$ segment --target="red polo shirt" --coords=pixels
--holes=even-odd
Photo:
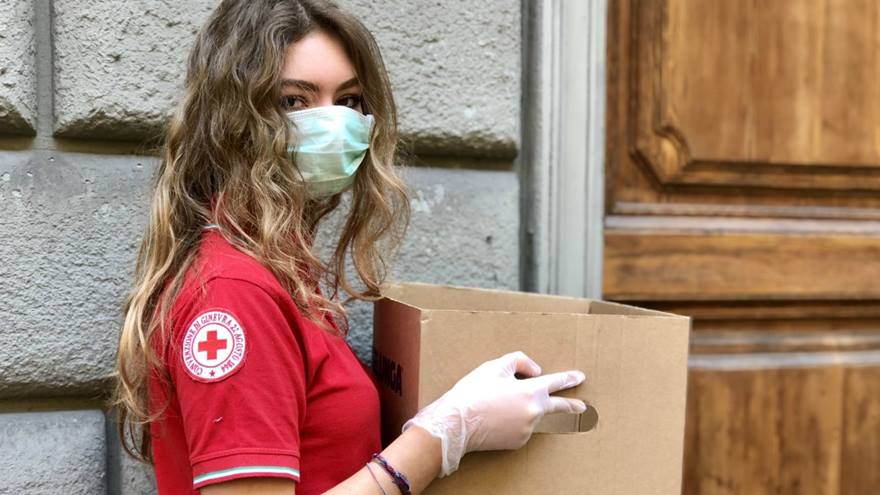
[[[343,338],[330,334],[305,318],[274,276],[256,260],[232,247],[214,230],[205,231],[194,268],[190,269],[170,312],[171,340],[154,339],[154,345],[170,374],[170,383],[163,383],[154,372],[149,387],[151,411],[156,411],[168,402],[163,415],[151,427],[155,475],[160,494],[197,493],[202,486],[243,477],[268,476],[295,479],[297,495],[321,493],[353,474],[369,461],[372,453],[381,450],[378,393],[369,375]]]

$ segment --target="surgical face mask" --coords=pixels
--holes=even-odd
[[[369,141],[374,122],[373,115],[365,115],[348,107],[335,105],[312,108],[288,113],[288,117],[291,122],[290,152],[306,183],[307,190],[312,197],[324,198],[342,191],[353,183],[355,174],[369,147]]]

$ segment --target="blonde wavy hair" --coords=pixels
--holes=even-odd
[[[330,2],[317,0],[223,0],[198,33],[188,61],[184,95],[167,127],[148,221],[138,253],[133,285],[124,305],[124,320],[119,341],[112,407],[116,410],[120,437],[124,449],[135,458],[151,464],[150,425],[161,412],[149,411],[148,384],[153,371],[169,384],[168,372],[151,345],[157,335],[167,344],[169,310],[195,257],[204,225],[216,224],[227,242],[261,262],[277,277],[305,316],[330,332],[323,315],[334,314],[342,332],[348,331],[345,303],[355,299],[374,300],[387,274],[388,260],[400,244],[410,218],[408,192],[395,170],[398,137],[396,108],[379,48],[370,33],[359,21]],[[288,152],[289,122],[281,105],[281,75],[287,47],[317,29],[338,37],[354,66],[363,92],[363,110],[376,118],[369,149],[355,176],[351,202],[330,262],[321,261],[313,242],[319,222],[340,204],[340,194],[321,200],[308,198],[303,181]],[[346,260],[349,256],[364,288],[357,290],[346,276]],[[330,289],[325,297],[314,290],[320,282]],[[350,296],[342,303],[337,302],[340,288]]]

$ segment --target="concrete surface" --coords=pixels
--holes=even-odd
[[[0,281],[0,319],[4,344],[0,348],[0,397],[87,394],[101,391],[102,377],[112,372],[123,298],[130,285],[135,249],[146,218],[146,193],[152,166],[146,167],[144,158],[89,154],[69,154],[46,151],[0,152],[0,203],[3,213],[0,217]]]
[[[106,492],[104,414],[97,410],[22,413],[0,413],[0,495],[53,495],[57,494],[74,495],[94,495]]]
[[[393,264],[390,280],[448,284],[518,290],[518,241],[519,217],[517,207],[519,191],[516,175],[508,171],[456,170],[434,168],[408,168],[405,177],[412,191],[412,216],[408,234]],[[356,301],[349,307],[351,331],[348,339],[362,360],[369,362],[372,339],[372,303]],[[344,210],[340,209],[340,214],[330,218],[318,239],[318,243],[326,247],[333,245],[334,224],[338,223]],[[348,275],[351,280],[357,280],[354,272],[349,270]]]
[[[400,108],[402,132],[420,154],[514,158],[518,136],[520,53],[520,1],[498,0],[477,3],[469,0],[433,1],[392,0],[385,2],[346,0],[340,3],[361,18],[378,39]],[[168,0],[143,0],[136,2],[93,0],[58,0],[54,1],[55,133],[60,136],[96,139],[141,140],[161,134],[161,127],[178,97],[185,73],[185,58],[197,29],[217,2],[213,0],[179,2]]]
[[[42,152],[0,152],[0,202],[6,210],[0,218],[0,258],[14,261],[0,265],[0,295],[6,304],[0,307],[0,320],[4,325],[4,346],[0,346],[0,397],[94,393],[101,390],[103,378],[113,369],[122,299],[129,286],[138,239],[146,221],[148,181],[156,162],[138,158],[90,154],[66,154]],[[409,233],[394,266],[396,279],[493,287],[517,288],[518,185],[513,172],[411,168],[406,176],[413,188],[413,214]],[[352,315],[353,341],[361,356],[368,357],[372,314],[362,307]],[[332,219],[321,232],[332,240]]]
[[[32,0],[4,0],[0,5],[0,133],[33,135],[36,128],[36,87],[34,9]]]

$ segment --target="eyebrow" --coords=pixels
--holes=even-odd
[[[283,87],[294,87],[306,92],[313,93],[319,92],[319,87],[313,83],[308,81],[293,79],[283,79],[281,83]],[[359,85],[358,77],[354,77],[344,82],[338,87],[336,91],[341,91]]]

